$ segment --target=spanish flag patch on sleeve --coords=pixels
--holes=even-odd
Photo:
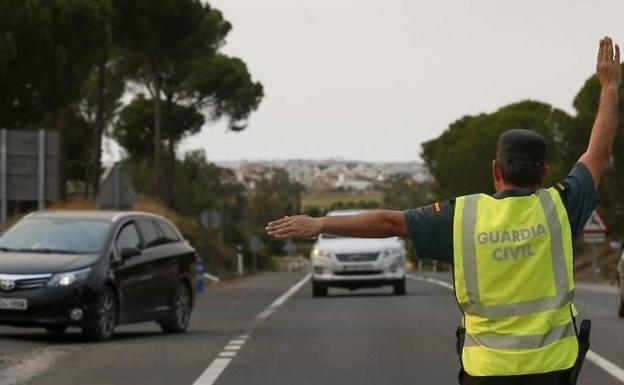
[[[432,205],[434,213],[438,214],[442,211],[440,202],[436,202]]]

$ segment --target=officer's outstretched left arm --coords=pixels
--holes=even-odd
[[[352,237],[375,238],[381,238],[395,236],[407,237],[408,232],[403,211],[383,210],[375,210],[355,215],[333,216],[314,218],[306,215],[288,216],[269,223],[266,228],[267,233],[274,237],[282,239],[304,239],[314,237],[322,233],[332,234]]]

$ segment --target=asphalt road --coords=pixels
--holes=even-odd
[[[299,288],[293,286],[306,277],[304,273],[267,273],[241,280],[213,286],[199,298],[189,332],[183,335],[162,335],[155,323],[120,327],[114,341],[104,344],[85,343],[76,331],[61,337],[49,335],[44,331],[0,327],[0,384],[64,385],[93,384],[161,384],[206,385],[214,382],[219,385],[267,384],[411,384],[438,385],[455,384],[458,367],[454,334],[459,315],[452,293],[443,283],[451,278],[443,273],[426,276],[437,281],[429,282],[409,279],[407,296],[392,296],[390,288],[358,291],[330,290],[329,298],[311,298],[309,281]],[[583,317],[593,319],[592,361],[586,363],[580,384],[623,385],[624,378],[616,379],[624,367],[624,320],[617,318],[615,312],[615,294],[599,289],[580,288],[577,292],[577,303]]]

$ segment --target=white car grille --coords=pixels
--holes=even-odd
[[[336,259],[340,262],[372,262],[377,260],[379,256],[379,253],[341,253],[336,255]]]

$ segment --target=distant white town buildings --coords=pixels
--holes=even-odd
[[[375,183],[382,182],[394,176],[400,176],[410,178],[420,183],[431,179],[423,165],[415,162],[397,163],[379,163],[337,160],[279,160],[275,161],[241,161],[217,162],[220,166],[233,169],[239,181],[253,189],[253,181],[260,177],[269,173],[271,169],[279,168],[283,169],[289,174],[290,178],[302,184],[309,190],[332,190],[355,191],[365,191],[373,189]]]

